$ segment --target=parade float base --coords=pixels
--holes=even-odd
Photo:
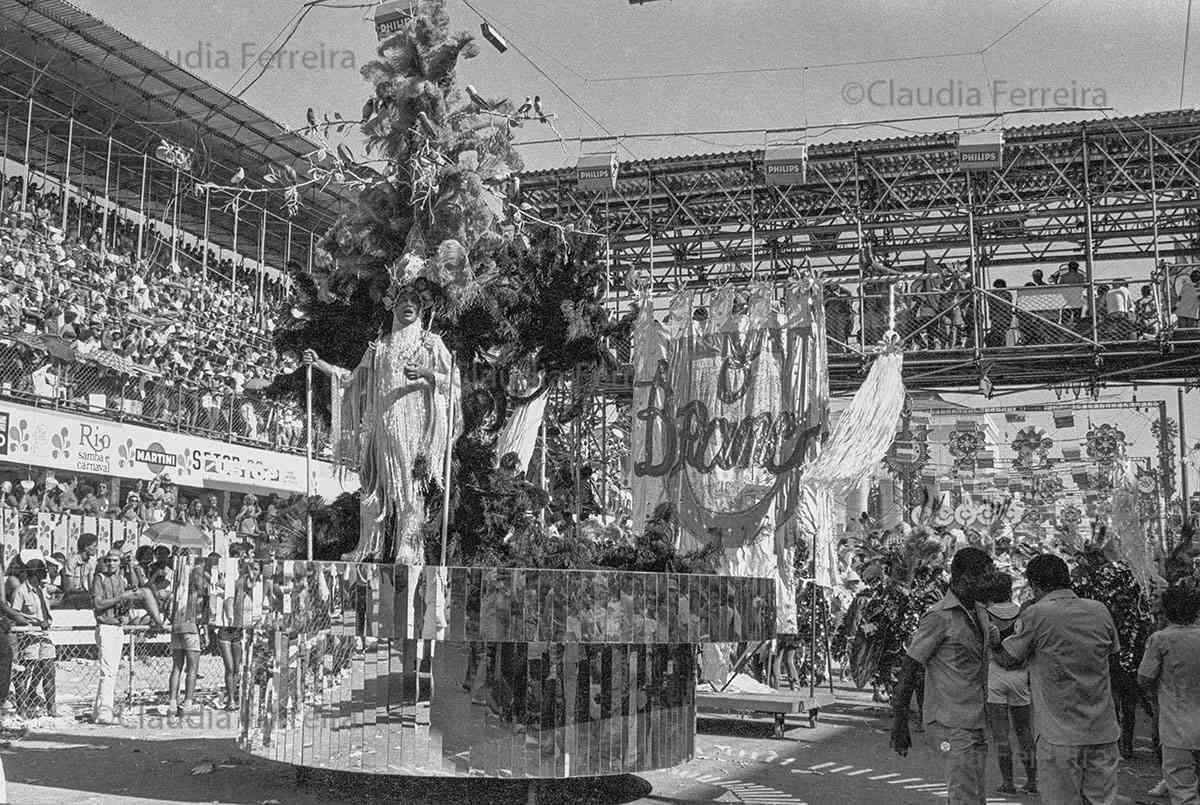
[[[737,674],[723,690],[714,690],[712,686],[706,683],[697,690],[695,696],[697,710],[709,717],[715,717],[750,714],[770,714],[774,717],[775,737],[784,738],[787,715],[804,715],[808,717],[810,728],[816,727],[820,708],[832,705],[835,701],[834,693],[826,691],[791,690],[772,688],[756,681],[743,674]]]
[[[264,613],[247,629],[247,669],[243,677],[239,745],[254,755],[302,767],[391,775],[550,779],[635,773],[675,766],[690,759],[694,748],[696,656],[701,643],[763,640],[774,628],[774,582],[768,579],[604,571],[409,567],[327,562],[262,563],[262,583],[277,580],[262,597]]]

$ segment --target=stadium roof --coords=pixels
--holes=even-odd
[[[0,0],[0,111],[4,112],[4,154],[22,160],[29,97],[34,101],[31,161],[36,172],[48,163],[50,176],[61,175],[66,163],[68,133],[73,135],[70,181],[102,194],[103,181],[101,164],[109,135],[119,143],[113,160],[125,163],[112,182],[122,203],[136,208],[141,194],[140,154],[153,153],[161,138],[195,151],[194,171],[200,178],[224,184],[240,167],[245,169],[248,187],[266,187],[258,180],[271,164],[289,164],[303,176],[308,163],[303,157],[321,147],[310,139],[287,130],[271,118],[64,0]],[[353,200],[353,193],[341,188],[312,186],[303,191],[303,207],[292,217],[294,253],[306,254],[309,230],[321,234]],[[152,169],[148,191],[152,213],[174,197],[174,170],[160,164]],[[257,251],[262,211],[241,206],[238,247],[247,254]],[[232,240],[232,213],[215,211],[210,222],[211,239],[228,247]],[[194,232],[202,226],[203,204],[193,199],[180,201],[181,227]],[[287,229],[279,195],[266,202],[269,217],[280,216],[268,224],[268,241],[275,244]],[[77,125],[69,132],[66,116],[73,116]]]
[[[1101,117],[1082,120],[1060,121],[1003,128],[1005,142],[1072,140],[1085,130],[1092,134],[1144,135],[1147,131],[1175,127],[1193,128],[1200,120],[1200,110],[1186,109],[1118,117]],[[958,141],[957,132],[939,131],[914,135],[814,143],[807,148],[810,161],[854,159],[858,156],[877,157],[912,151],[946,151],[954,149]],[[621,161],[619,176],[642,177],[648,172],[681,172],[729,168],[744,169],[750,164],[762,161],[764,149],[736,149]],[[522,183],[529,187],[562,182],[569,186],[574,185],[576,168],[572,165],[522,173]]]

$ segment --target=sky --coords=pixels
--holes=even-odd
[[[769,135],[773,140],[842,141],[980,125],[980,119],[960,123],[959,116],[1010,112],[992,120],[1008,126],[1176,109],[1185,108],[1200,106],[1200,37],[1191,37],[1185,73],[1184,32],[1188,0],[873,0],[656,0],[633,6],[627,0],[468,0],[448,0],[454,26],[478,34],[481,17],[497,28],[513,47],[501,54],[480,38],[480,56],[460,64],[459,84],[473,84],[486,96],[539,96],[563,141],[548,126],[528,123],[517,141],[553,140],[520,148],[528,169],[572,165],[583,151],[609,149],[616,135],[745,129],[744,134],[620,139],[621,159],[760,148],[771,129],[792,130]],[[73,0],[77,5],[224,90],[244,87],[270,43],[301,7],[299,0]],[[302,127],[306,108],[356,118],[369,89],[356,70],[372,56],[376,42],[368,8],[315,8],[302,20],[280,57],[242,97],[286,125]],[[1200,391],[1186,398],[1188,442],[1200,441]],[[1013,114],[1018,108],[1108,106],[1111,111]],[[1138,400],[1167,399],[1176,417],[1175,389],[1140,389]],[[1047,392],[1005,397],[1005,405],[1054,400]],[[1132,391],[1122,390],[1105,399],[1130,399]],[[352,5],[358,0],[330,0],[331,4]]]
[[[503,55],[481,40],[481,55],[463,64],[459,78],[489,95],[540,96],[564,138],[590,138],[632,133],[751,129],[745,134],[622,141],[622,158],[761,147],[766,129],[808,127],[810,141],[846,140],[957,126],[956,118],[849,128],[871,121],[986,113],[1036,106],[1109,106],[1119,115],[1178,107],[1187,0],[1126,3],[1109,0],[795,0],[654,0],[638,6],[619,0],[467,0],[514,45]],[[300,0],[210,0],[74,0],[78,5],[228,90],[301,6]],[[287,45],[284,65],[272,67],[243,97],[287,124],[302,125],[305,108],[356,114],[367,89],[355,70],[372,55],[375,39],[367,8],[314,8]],[[566,140],[522,149],[530,168],[573,164],[582,149],[602,147]],[[454,25],[478,34],[481,17],[461,0],[448,0]],[[1081,113],[1006,116],[1009,125],[1081,117]],[[1197,105],[1200,77],[1194,68],[1185,84],[1184,105]],[[527,125],[523,140],[555,138],[547,126]],[[761,70],[774,71],[680,77],[681,73]],[[330,0],[330,4],[351,5],[364,0]]]

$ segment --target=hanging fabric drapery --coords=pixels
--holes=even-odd
[[[804,494],[798,519],[798,530],[812,540],[816,562],[815,580],[818,585],[832,587],[838,583],[835,528],[836,522],[835,499],[863,481],[877,466],[886,454],[894,438],[896,425],[903,409],[905,394],[902,376],[903,357],[899,349],[898,339],[889,338],[851,402],[838,418],[833,431],[804,475]]]
[[[893,437],[904,398],[897,341],[885,348],[832,435],[827,437],[829,400],[822,287],[818,279],[809,274],[795,278],[781,301],[775,301],[772,286],[756,285],[746,291],[718,290],[702,316],[697,316],[691,291],[676,295],[665,323],[657,322],[646,297],[635,326],[633,430],[630,478],[634,504],[634,527],[639,529],[660,506],[672,503],[680,527],[679,548],[689,549],[716,541],[723,547],[723,574],[775,577],[779,631],[794,633],[796,620],[794,559],[797,539],[817,537],[819,577],[825,584],[837,574],[832,561],[835,495],[860,479],[882,459]]]
[[[723,574],[777,578],[779,621],[795,630],[795,591],[789,566],[794,554],[794,543],[777,544],[777,527],[792,520],[801,498],[803,469],[814,457],[827,426],[828,387],[820,284],[801,277],[779,303],[770,285],[756,285],[741,293],[727,288],[718,292],[699,321],[691,292],[680,293],[671,302],[666,323],[658,324],[646,297],[634,330],[635,368],[631,473],[635,529],[665,503],[673,506],[679,527],[678,548],[686,550],[716,541],[723,547]]]

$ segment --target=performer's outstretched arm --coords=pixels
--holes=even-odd
[[[319,371],[332,376],[338,373],[338,368],[319,358],[314,350],[310,349],[305,349],[302,355],[302,363],[305,365],[311,365]]]

